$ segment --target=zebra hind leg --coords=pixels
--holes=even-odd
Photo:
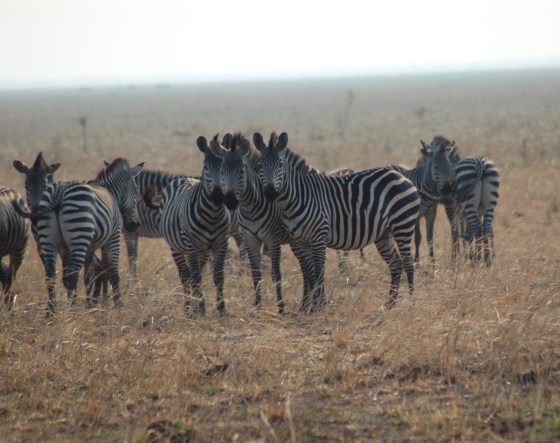
[[[4,294],[5,294],[4,303],[11,309],[13,302],[13,296],[11,292],[12,273],[10,268],[6,266],[0,260],[0,279]]]
[[[391,280],[389,298],[385,305],[386,309],[391,309],[395,304],[397,300],[403,266],[403,263],[396,250],[393,239],[387,233],[375,242],[375,244],[381,256],[387,264],[389,268],[391,276]]]

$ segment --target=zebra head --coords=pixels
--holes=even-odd
[[[224,154],[221,170],[222,179],[221,184],[222,191],[225,196],[224,203],[229,210],[236,210],[239,204],[239,200],[242,194],[247,188],[247,163],[246,158],[250,151],[250,145],[248,140],[241,133],[237,133],[227,139],[224,136],[224,144],[229,150]]]
[[[278,137],[274,131],[271,135],[268,147],[266,146],[260,133],[253,134],[253,141],[256,148],[261,152],[259,172],[259,177],[264,190],[265,197],[270,201],[274,201],[278,196],[284,184],[285,178],[285,170],[284,153],[288,143],[288,135],[284,132]]]
[[[202,136],[198,137],[197,141],[197,145],[199,149],[204,155],[203,167],[201,176],[201,180],[204,191],[210,198],[214,205],[221,206],[224,202],[225,197],[221,188],[221,172],[222,160],[228,150],[222,147],[218,141],[218,133],[212,139],[209,148],[206,138]],[[227,134],[224,138],[224,143],[227,143]]]
[[[28,206],[32,209],[38,208],[43,194],[45,190],[54,180],[53,176],[62,164],[56,163],[49,165],[45,162],[41,151],[37,156],[32,167],[29,167],[20,161],[14,159],[13,164],[14,168],[19,172],[25,175],[25,182],[24,184],[26,192]]]
[[[454,170],[449,156],[454,156],[456,150],[454,141],[450,141],[444,137],[440,136],[435,136],[430,146],[420,139],[422,146],[421,153],[424,159],[422,163],[426,169],[427,173],[432,181],[436,184],[437,188],[439,194],[445,193],[450,187],[454,174]]]
[[[97,177],[97,182],[101,185],[107,187],[117,201],[122,218],[125,230],[133,232],[139,227],[139,218],[137,206],[137,187],[135,178],[142,170],[144,166],[143,162],[131,168],[126,160],[121,158],[117,158],[111,163],[105,162],[105,169],[100,172]]]

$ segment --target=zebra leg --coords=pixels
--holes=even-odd
[[[414,290],[414,264],[411,252],[411,238],[407,236],[402,237],[394,237],[394,239],[397,244],[398,249],[403,268],[406,274],[408,283],[409,291],[409,295],[413,296]]]
[[[365,263],[366,261],[365,257],[364,248],[360,248],[360,257],[361,261]]]
[[[277,299],[277,305],[279,314],[284,314],[285,306],[283,299],[282,290],[281,260],[281,247],[280,242],[275,241],[269,245],[269,249],[272,263],[271,270],[272,279],[274,283],[276,291]]]
[[[12,276],[10,274],[10,268],[0,261],[0,279],[3,290],[5,295],[4,302],[6,304],[11,308],[12,300],[10,294],[10,289]]]
[[[433,238],[434,228],[437,212],[437,204],[428,209],[425,215],[427,240],[430,258],[433,264],[435,262],[434,245]]]
[[[381,256],[389,267],[391,278],[391,283],[390,287],[389,298],[385,305],[386,309],[391,309],[395,304],[397,300],[403,266],[401,258],[398,256],[393,239],[386,231],[375,243],[376,246]]]
[[[262,279],[261,266],[261,253],[260,253],[262,242],[254,236],[248,236],[244,239],[247,254],[250,262],[253,287],[255,294],[254,307],[261,307],[262,303],[261,288]]]
[[[326,252],[326,245],[324,239],[312,245],[313,257],[313,261],[315,270],[315,274],[317,277],[313,290],[313,294],[311,312],[317,312],[323,309],[327,305],[327,301],[324,289],[325,260]]]
[[[303,279],[303,290],[302,303],[300,307],[300,312],[308,312],[311,307],[311,292],[316,280],[315,271],[313,265],[313,258],[311,253],[300,243],[296,242],[292,242],[290,246],[300,265]]]
[[[84,264],[84,282],[86,289],[86,306],[91,307],[98,302],[98,298],[99,294],[95,294],[94,285],[96,274],[95,270],[94,270],[92,253],[87,253]]]
[[[115,306],[121,306],[120,276],[119,271],[120,245],[120,237],[117,233],[101,248],[102,262],[107,271],[109,280],[111,284],[113,295],[113,301]]]
[[[190,272],[187,263],[186,255],[183,252],[173,249],[171,250],[173,259],[177,267],[179,276],[185,295],[189,295],[190,291],[190,285],[189,287],[190,279]]]
[[[202,270],[201,257],[198,251],[190,251],[187,255],[188,266],[190,270],[190,286],[192,290],[193,296],[191,297],[187,295],[185,302],[185,310],[188,316],[193,316],[197,314],[204,315],[205,313],[205,306],[203,294],[201,290]]]
[[[344,273],[347,273],[349,268],[348,263],[349,256],[349,252],[347,251],[343,251],[337,250],[336,253],[338,265],[339,270]]]
[[[225,258],[228,248],[227,242],[225,242],[223,246],[218,249],[214,252],[213,267],[213,281],[216,288],[216,292],[217,308],[220,314],[223,315],[225,314],[225,304],[223,292],[224,282],[224,268]]]
[[[56,274],[56,256],[53,254],[43,253],[43,261],[45,269],[45,277],[47,289],[48,297],[48,301],[46,311],[46,316],[48,317],[54,314],[56,307],[56,294],[55,290]]]
[[[137,270],[138,250],[138,246],[139,236],[138,231],[131,232],[131,231],[124,230],[124,235],[130,271],[133,276],[137,278]]]
[[[415,224],[414,230],[415,250],[415,256],[414,260],[416,264],[420,262],[420,247],[422,239],[421,229],[420,222],[421,217],[419,215],[418,218]]]
[[[5,294],[5,298],[4,302],[8,305],[8,309],[12,309],[14,301],[14,295],[12,289],[12,284],[16,277],[18,271],[23,261],[25,249],[10,254],[10,262],[8,267],[6,267],[5,272],[2,272],[3,276],[2,280],[2,284]],[[3,263],[1,267],[4,267]]]
[[[459,252],[459,247],[461,224],[461,220],[460,213],[454,204],[450,204],[445,206],[446,215],[450,224],[452,248],[451,253],[451,259],[452,263],[455,263]]]

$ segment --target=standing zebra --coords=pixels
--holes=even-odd
[[[26,198],[28,207],[34,212],[38,210],[41,199],[45,191],[54,181],[54,174],[60,167],[61,163],[47,164],[43,156],[42,152],[39,152],[31,168],[18,160],[13,161],[14,168],[19,172],[25,175],[25,180],[24,185],[26,192]],[[102,288],[104,297],[106,297],[108,292],[108,279],[106,274],[102,272],[102,268],[101,261],[94,255],[94,270],[97,277],[95,281],[94,293],[94,297],[99,297]],[[37,230],[37,220],[32,218],[32,224],[31,228],[40,259],[43,263],[43,255],[40,248],[39,240]],[[63,248],[59,251],[64,266],[68,257],[67,251]]]
[[[222,148],[217,141],[217,134],[208,147],[207,139],[201,136],[197,140],[197,146],[204,155],[202,181],[186,178],[173,181],[165,188],[163,197],[160,203],[161,213],[161,230],[164,238],[170,246],[173,259],[176,263],[185,294],[185,309],[188,315],[205,314],[205,305],[201,285],[202,272],[212,252],[213,255],[213,277],[217,295],[217,307],[220,313],[225,314],[225,304],[223,296],[224,274],[224,262],[228,244],[228,240],[232,227],[232,218],[230,213],[224,206],[224,197],[220,185],[221,180]],[[188,297],[191,289],[194,297]]]
[[[433,230],[438,203],[441,193],[450,186],[453,174],[453,167],[452,162],[456,161],[455,143],[442,136],[435,136],[429,145],[420,139],[422,156],[414,169],[407,169],[401,166],[392,165],[391,167],[407,177],[417,188],[421,198],[421,202],[419,214],[415,227],[415,262],[420,261],[420,246],[421,240],[420,219],[426,217],[427,238],[430,258],[434,261]]]
[[[139,218],[139,226],[137,230],[131,231],[124,229],[124,235],[130,269],[133,275],[137,274],[138,245],[139,237],[156,238],[161,238],[162,234],[160,226],[160,213],[159,209],[155,209],[146,204],[143,197],[148,193],[151,195],[155,194],[162,195],[165,188],[171,181],[188,176],[173,174],[161,171],[146,170],[142,170],[135,178],[138,193],[137,198],[137,207]]]
[[[29,228],[27,220],[19,215],[13,208],[13,202],[18,201],[20,205],[24,206],[25,204],[19,194],[11,189],[0,186],[0,281],[5,295],[4,302],[11,310],[14,300],[14,296],[11,290],[12,283],[16,276],[17,272],[23,261],[25,252],[29,237]],[[11,258],[7,267],[2,261],[2,258],[7,255]]]
[[[474,257],[477,261],[482,259],[482,248],[484,252],[484,259],[487,265],[491,265],[494,257],[494,241],[492,224],[495,210],[499,197],[500,176],[498,170],[492,161],[482,156],[464,158],[454,166],[455,175],[451,185],[451,192],[443,196],[442,201],[447,204],[451,203],[455,207],[454,222],[459,223],[463,217],[466,221],[466,229],[465,240],[470,246],[474,238],[475,248],[475,253]],[[457,241],[453,244],[452,257],[456,257],[459,245]]]
[[[315,274],[313,297],[304,299],[302,309],[307,310],[318,310],[326,304],[324,292],[325,247],[346,250],[362,248],[373,242],[389,267],[391,275],[390,297],[386,305],[389,309],[396,302],[403,268],[408,276],[409,291],[413,293],[414,281],[414,268],[410,248],[411,239],[420,206],[420,198],[414,185],[399,173],[389,168],[372,169],[338,177],[308,173],[309,168],[303,159],[298,163],[285,162],[284,158],[288,140],[287,134],[283,133],[278,137],[273,133],[267,148],[260,133],[254,133],[253,143],[261,153],[259,177],[264,188],[264,195],[270,200],[277,200],[280,207],[285,225],[292,237],[310,251]]]
[[[101,248],[103,270],[108,272],[113,292],[114,303],[118,304],[120,300],[120,280],[118,266],[120,250],[120,237],[122,225],[131,230],[138,226],[138,215],[136,207],[136,186],[133,178],[143,169],[143,163],[131,168],[126,160],[119,158],[114,161],[106,168],[98,173],[96,179],[88,183],[76,182],[60,182],[50,185],[42,196],[38,210],[31,213],[24,212],[18,205],[15,206],[24,216],[37,219],[37,229],[41,253],[45,270],[48,293],[47,315],[51,315],[55,309],[55,292],[56,256],[62,249],[66,251],[63,255],[63,283],[67,291],[70,302],[74,302],[80,269],[85,266],[85,277],[88,294],[95,277],[93,267],[94,251]],[[88,295],[88,304],[97,299],[91,300]]]
[[[261,291],[261,248],[263,244],[268,247],[271,263],[271,273],[276,289],[278,312],[283,314],[285,306],[282,295],[282,279],[280,266],[281,256],[281,245],[289,243],[301,266],[305,268],[302,253],[297,243],[293,243],[290,235],[284,226],[281,210],[275,201],[270,201],[264,197],[264,191],[258,176],[257,170],[259,155],[256,151],[251,150],[249,142],[240,132],[232,136],[224,136],[224,145],[230,150],[219,153],[223,156],[222,170],[222,191],[225,196],[225,204],[227,208],[233,211],[237,210],[238,224],[250,262],[255,298],[255,306],[260,306],[262,302]],[[304,280],[308,278],[310,273],[303,271]],[[310,282],[305,282],[303,288],[310,287]]]

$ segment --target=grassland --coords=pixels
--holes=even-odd
[[[49,162],[62,161],[58,179],[92,178],[106,160],[122,155],[132,162],[146,161],[147,168],[194,174],[200,172],[201,156],[195,145],[196,136],[229,131],[288,131],[291,147],[322,169],[344,166],[358,169],[394,163],[414,164],[420,149],[419,141],[440,133],[456,141],[462,155],[484,154],[495,160],[503,178],[495,222],[497,257],[492,269],[463,262],[451,267],[449,229],[442,210],[436,224],[436,265],[423,261],[417,269],[417,290],[413,299],[405,295],[392,311],[383,311],[390,275],[374,248],[366,248],[366,264],[353,253],[348,272],[339,272],[332,250],[328,254],[326,287],[329,304],[325,312],[309,316],[298,313],[302,284],[295,259],[287,249],[282,261],[287,315],[277,316],[268,268],[264,274],[264,308],[255,312],[249,274],[244,263],[232,259],[226,271],[227,316],[221,318],[212,307],[206,317],[190,321],[182,311],[182,291],[165,241],[141,240],[138,282],[129,279],[123,256],[124,307],[86,310],[83,293],[71,311],[62,307],[54,318],[44,319],[46,297],[42,267],[32,243],[16,284],[18,295],[15,313],[0,309],[0,441],[411,441],[560,441],[560,196],[556,182],[560,166],[560,72],[554,71],[519,72],[273,83],[118,88],[0,93],[1,184],[23,192],[23,178],[10,165],[15,158],[30,163],[41,149]],[[207,274],[203,282],[208,306],[215,300],[211,277]],[[80,117],[87,117],[88,143],[84,146]]]

